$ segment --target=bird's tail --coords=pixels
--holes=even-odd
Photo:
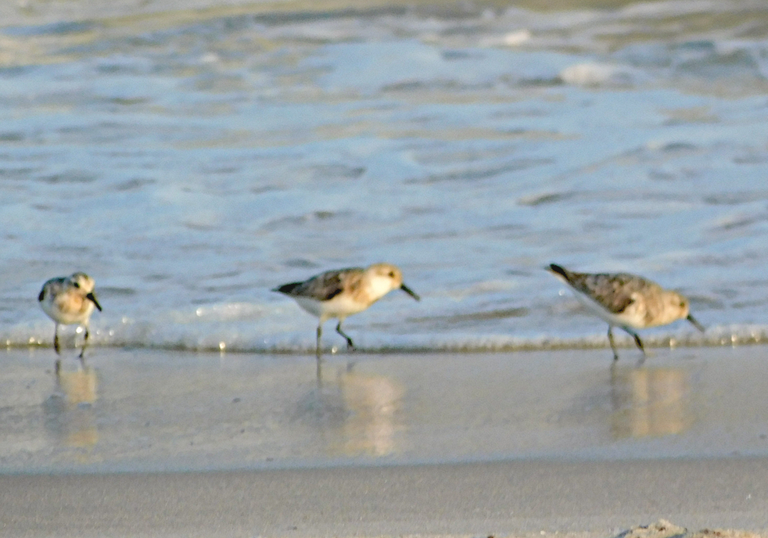
[[[285,284],[272,289],[270,290],[274,292],[279,292],[287,295],[291,295],[294,289],[303,283],[301,282],[295,282],[291,283]]]
[[[554,264],[550,264],[547,270],[561,277],[569,282],[571,273],[566,269],[558,265],[553,263]]]

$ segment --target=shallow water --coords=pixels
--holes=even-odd
[[[727,344],[768,339],[768,241],[768,121],[768,6],[763,2],[682,2],[561,2],[541,10],[535,1],[510,7],[491,2],[460,5],[297,2],[214,5],[203,2],[152,4],[73,2],[59,5],[31,2],[4,5],[0,41],[0,229],[2,233],[0,336],[9,346],[51,343],[53,326],[34,302],[41,285],[48,278],[81,269],[94,276],[104,312],[93,315],[93,338],[100,345],[265,351],[311,350],[316,321],[269,288],[329,269],[387,261],[398,264],[422,303],[395,292],[345,325],[362,349],[480,349],[606,346],[604,323],[589,316],[543,267],[553,261],[582,271],[635,271],[688,294],[697,318],[709,328],[704,336],[683,322],[645,333],[647,345]],[[328,345],[344,343],[328,330]]]

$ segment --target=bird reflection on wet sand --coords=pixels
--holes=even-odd
[[[46,428],[62,446],[75,448],[90,448],[98,442],[98,433],[94,408],[97,397],[98,382],[96,372],[91,368],[86,367],[71,371],[61,370],[57,371],[55,389],[52,395],[43,403]]]
[[[405,390],[401,384],[387,376],[357,372],[354,367],[347,365],[333,368],[326,364],[324,379],[318,378],[318,384],[299,403],[298,415],[301,420],[310,422],[312,426],[319,429],[328,454],[333,455],[356,456],[365,455],[379,457],[395,453],[398,449],[397,433],[404,429],[399,417]]]
[[[689,373],[680,368],[658,367],[617,367],[611,368],[611,434],[614,439],[635,438],[661,436],[681,433],[691,426],[693,419],[690,403],[690,386]]]

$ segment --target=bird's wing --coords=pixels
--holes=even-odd
[[[311,298],[320,301],[326,301],[331,299],[344,291],[345,284],[348,285],[350,276],[354,276],[363,272],[363,268],[344,268],[346,269],[334,270],[325,272],[313,277],[306,281],[287,284],[280,286],[274,290],[290,296]]]
[[[625,273],[613,274],[592,274],[570,273],[569,283],[578,291],[588,296],[614,314],[621,314],[635,301],[636,293],[655,285],[642,277]]]

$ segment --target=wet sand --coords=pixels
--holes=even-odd
[[[185,353],[94,348],[86,369],[79,368],[73,351],[58,382],[53,373],[53,351],[45,349],[5,351],[0,379],[0,517],[4,534],[14,536],[241,536],[272,535],[309,536],[431,534],[513,535],[564,532],[587,536],[613,536],[633,526],[665,519],[689,528],[739,528],[768,534],[768,379],[763,375],[766,347],[659,349],[641,366],[632,350],[624,350],[622,360],[612,368],[609,350],[485,354],[343,355],[329,357],[318,381],[312,356]]]

